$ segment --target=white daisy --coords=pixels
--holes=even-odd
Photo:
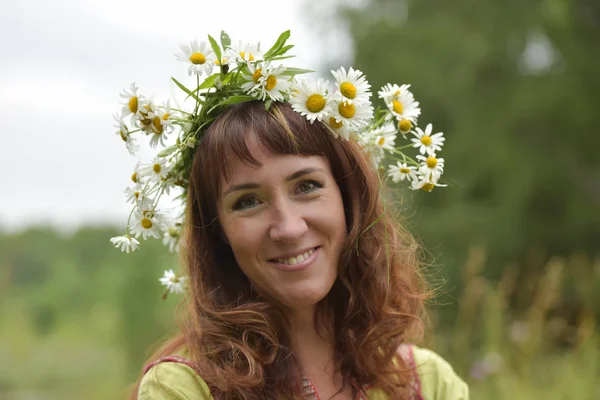
[[[262,63],[249,63],[248,66],[249,71],[249,75],[245,75],[243,76],[246,82],[241,85],[242,90],[247,93],[251,93],[257,87],[260,85],[260,81],[262,77]]]
[[[319,78],[316,82],[301,81],[295,86],[290,102],[294,110],[304,116],[312,123],[316,120],[321,121],[327,114],[329,110],[328,105],[328,89],[329,82]]]
[[[263,52],[260,51],[260,43],[254,44],[246,43],[239,41],[237,45],[229,47],[225,52],[224,58],[224,62],[229,60],[234,61],[238,63],[247,62],[255,62],[263,60]]]
[[[123,99],[122,103],[123,105],[121,114],[123,118],[128,116],[132,116],[132,121],[137,117],[139,117],[140,105],[144,101],[144,97],[138,93],[139,88],[137,86],[134,81],[130,85],[129,92],[125,89],[118,95]]]
[[[211,47],[205,42],[199,43],[195,40],[188,45],[180,45],[181,53],[176,54],[177,60],[184,62],[189,63],[188,72],[189,75],[195,74],[196,75],[200,75],[203,73],[207,75],[211,75],[214,65],[214,54]]]
[[[396,84],[392,84],[388,83],[389,84],[384,85],[378,93],[378,97],[383,100],[386,104],[390,103],[391,101],[399,98],[401,94],[408,92],[412,96],[413,96],[411,92],[409,92],[410,84],[404,84],[400,86]]]
[[[407,119],[413,123],[417,123],[416,122],[421,113],[421,109],[419,107],[419,102],[415,101],[414,97],[411,92],[405,91],[395,98],[386,103],[392,115],[399,121],[403,119]]]
[[[374,145],[379,147],[387,151],[391,152],[394,148],[394,144],[397,134],[396,128],[393,123],[387,123],[382,126],[373,130],[368,133],[371,138],[372,138]]]
[[[140,165],[139,160],[136,164],[135,168],[134,166],[134,171],[131,176],[131,179],[134,184],[138,184],[141,183],[142,179],[142,176],[140,172],[139,173],[140,167]]]
[[[186,278],[185,276],[176,275],[172,269],[170,269],[165,271],[163,277],[159,279],[160,283],[171,293],[175,293],[182,294],[185,288]]]
[[[139,242],[134,238],[128,235],[123,235],[125,236],[120,236],[114,237],[110,239],[111,243],[117,248],[124,252],[128,253],[134,251],[138,248]]]
[[[174,252],[179,250],[180,237],[181,231],[179,227],[180,224],[175,224],[168,227],[168,229],[164,232],[163,239],[163,244],[168,247],[170,252]]]
[[[130,131],[125,122],[119,117],[116,112],[113,116],[115,122],[116,134],[124,141],[127,149],[129,153],[133,156],[135,156],[135,152],[139,149],[133,137],[131,136]]]
[[[413,126],[412,122],[410,120],[406,119],[401,119],[398,123],[398,130],[404,135],[408,134],[411,130]]]
[[[371,142],[371,145],[363,147],[370,160],[375,169],[379,168],[379,166],[381,162],[384,157],[384,153],[383,149],[379,147],[374,145]]]
[[[244,76],[249,81],[242,85],[242,89],[248,93],[253,95],[263,101],[269,98],[276,101],[284,101],[284,93],[288,91],[291,84],[288,77],[282,75],[287,69],[283,66],[274,67],[268,62],[264,63],[259,63],[255,66],[249,65],[251,76]]]
[[[126,198],[126,202],[133,204],[138,204],[148,199],[148,192],[146,188],[139,183],[137,183],[131,187],[127,187],[124,191]]]
[[[169,171],[169,167],[167,166],[166,159],[159,157],[155,157],[152,162],[140,168],[139,172],[143,180],[147,178],[153,182],[160,183],[166,179],[168,175]]]
[[[347,73],[344,67],[340,67],[337,71],[331,70],[332,75],[336,78],[336,84],[338,100],[347,102],[351,104],[355,102],[361,104],[365,104],[370,103],[369,99],[371,95],[369,91],[370,85],[360,70],[354,70],[351,66]]]
[[[160,230],[162,225],[162,217],[158,211],[152,210],[141,210],[137,209],[134,213],[129,227],[131,231],[138,239],[141,235],[143,239],[147,239],[149,237],[160,238]]]
[[[444,143],[445,139],[442,132],[431,135],[432,131],[432,124],[428,124],[426,127],[425,131],[424,131],[417,127],[413,133],[417,138],[410,138],[413,143],[413,147],[418,148],[421,154],[435,154],[436,151],[440,151]]]
[[[388,169],[388,174],[391,178],[394,183],[397,183],[406,179],[411,182],[417,178],[417,175],[415,167],[409,166],[405,163],[397,162],[397,165],[390,165]]]
[[[350,140],[350,138],[352,133],[343,121],[337,121],[335,117],[329,116],[324,118],[324,121],[329,128],[334,137],[341,137],[346,140]]]
[[[153,133],[153,123],[154,117],[158,116],[158,109],[152,100],[148,99],[140,103],[140,108],[138,112],[136,121],[136,125],[139,126],[146,135],[149,135]]]
[[[419,170],[420,173],[425,176],[434,179],[436,182],[440,178],[443,172],[445,163],[443,158],[436,158],[435,155],[428,155],[427,157],[420,155],[415,156],[421,163]]]
[[[347,126],[350,131],[354,131],[359,130],[369,124],[373,116],[373,106],[369,103],[365,104],[353,103],[342,101],[333,100],[331,103],[331,116],[333,116],[337,122],[342,122]]]
[[[436,187],[444,187],[448,185],[438,183],[437,179],[434,179],[433,175],[426,176],[420,173],[417,175],[417,179],[412,180],[411,190],[418,190],[420,189],[425,191],[430,192]]]
[[[151,128],[152,132],[152,135],[149,143],[152,148],[154,148],[159,144],[164,147],[165,145],[165,140],[167,139],[167,135],[173,131],[172,114],[168,100],[162,108],[157,108],[153,113]]]

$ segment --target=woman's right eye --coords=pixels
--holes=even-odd
[[[252,196],[244,196],[237,200],[233,207],[233,210],[242,210],[252,208],[258,205],[258,201],[256,197]]]

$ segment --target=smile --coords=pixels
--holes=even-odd
[[[298,255],[287,258],[275,258],[268,261],[275,263],[279,268],[286,270],[296,270],[303,269],[309,265],[313,262],[320,247],[318,246],[302,253]]]

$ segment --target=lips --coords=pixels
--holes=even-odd
[[[314,253],[315,249],[311,249],[307,251],[294,257],[284,258],[279,258],[273,260],[275,261],[283,264],[290,265],[295,265],[300,263],[307,259]]]
[[[298,252],[284,255],[271,259],[268,261],[291,266],[294,266],[302,263],[306,260],[310,258],[310,257],[320,246],[310,248],[306,250],[302,250]]]

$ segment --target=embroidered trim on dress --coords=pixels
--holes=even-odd
[[[421,389],[421,383],[416,364],[414,357],[413,349],[412,345],[405,344],[401,346],[401,351],[405,349],[406,353],[405,361],[407,361],[409,365],[414,372],[414,377],[411,383],[413,390],[413,399],[418,400],[424,400]]]
[[[414,372],[414,377],[411,383],[413,391],[412,400],[424,400],[421,390],[420,378],[419,378],[414,357],[412,346],[407,344],[400,345],[399,351],[401,356],[409,365]],[[195,364],[186,358],[179,356],[172,355],[168,356],[162,357],[148,364],[144,368],[143,373],[145,374],[154,366],[163,362],[172,362],[184,364],[194,370],[195,370]],[[302,383],[302,391],[308,400],[321,400],[313,383],[307,378],[303,378]],[[367,397],[363,390],[353,384],[357,392],[356,400],[367,400]]]

